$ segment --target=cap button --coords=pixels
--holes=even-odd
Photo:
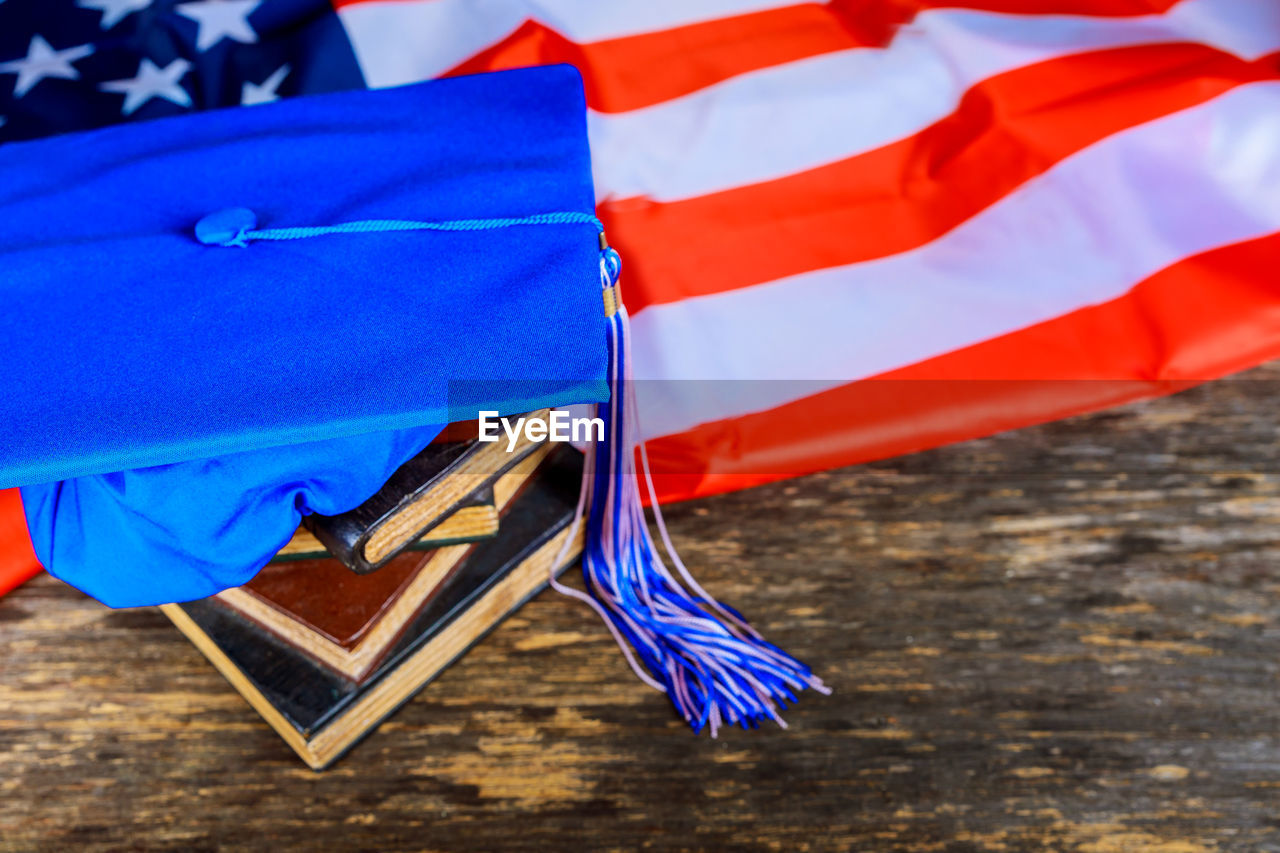
[[[224,209],[210,214],[198,221],[195,227],[195,236],[201,244],[229,247],[242,247],[247,245],[246,233],[257,227],[257,218],[253,211],[242,207]]]

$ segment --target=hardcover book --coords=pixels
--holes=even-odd
[[[558,566],[555,562],[565,543],[576,506],[582,471],[581,456],[568,447],[556,447],[534,477],[512,498],[496,537],[466,546],[459,546],[447,581],[425,597],[384,653],[361,678],[354,678],[330,666],[232,606],[220,596],[180,605],[163,605],[163,611],[313,770],[328,766],[475,643],[577,557],[581,540],[571,542]],[[429,565],[450,548],[417,557]],[[341,589],[332,590],[333,601],[344,600]]]

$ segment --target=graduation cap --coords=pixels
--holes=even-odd
[[[590,449],[578,515],[587,532],[583,564],[589,596],[563,586],[599,611],[643,681],[668,694],[694,728],[777,718],[776,705],[804,687],[825,689],[807,667],[771,645],[698,586],[675,554],[659,516],[657,526],[674,565],[664,566],[646,525],[635,472],[635,408],[629,393],[628,321],[617,290],[621,264],[595,216],[582,84],[574,68],[558,66],[465,77],[387,90],[323,95],[0,146],[0,349],[5,355],[0,487],[20,486],[36,553],[48,570],[113,607],[196,599],[248,581],[292,535],[302,513],[336,514],[360,504],[451,421],[579,403],[599,403],[607,435]]]

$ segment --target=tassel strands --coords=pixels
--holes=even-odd
[[[602,617],[640,679],[668,695],[682,717],[698,732],[708,727],[713,738],[725,723],[754,728],[767,719],[785,727],[779,709],[805,688],[831,692],[807,666],[765,640],[735,611],[716,601],[694,580],[675,551],[656,500],[647,454],[640,444],[641,467],[657,529],[675,573],[666,565],[649,531],[640,494],[635,460],[638,432],[634,388],[631,380],[629,320],[616,292],[621,262],[601,234],[601,277],[608,324],[610,401],[599,412],[605,422],[605,440],[590,449],[574,530],[585,512],[587,528],[582,570],[590,596],[551,580],[557,591],[585,601]]]

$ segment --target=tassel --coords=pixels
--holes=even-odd
[[[638,445],[641,466],[657,529],[675,573],[665,565],[646,524],[635,464],[638,431],[634,388],[631,380],[629,320],[616,290],[622,261],[601,234],[600,266],[606,313],[610,399],[598,413],[605,421],[605,440],[589,448],[580,499],[565,551],[586,511],[586,539],[582,562],[588,595],[551,579],[551,585],[561,593],[584,601],[602,617],[636,674],[648,685],[667,694],[680,714],[697,733],[708,727],[713,738],[724,723],[755,729],[766,718],[784,726],[779,706],[796,701],[796,692],[808,687],[828,695],[830,691],[807,666],[766,641],[734,610],[718,602],[694,580],[673,547],[657,501],[644,444]]]

